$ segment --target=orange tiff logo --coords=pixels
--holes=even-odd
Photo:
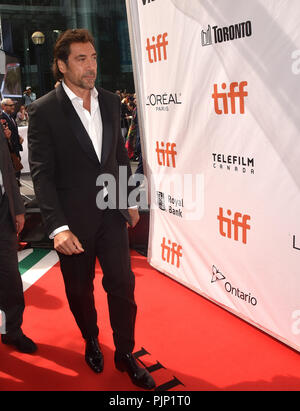
[[[159,143],[157,140],[156,145],[157,161],[160,166],[164,166],[176,168],[176,163],[175,159],[176,159],[177,152],[175,151],[176,145],[175,143],[166,143],[166,147],[164,143],[164,142]]]
[[[247,214],[243,215],[238,212],[234,213],[233,219],[229,218],[232,214],[232,210],[227,210],[227,216],[229,217],[224,217],[223,208],[219,208],[219,214],[217,218],[219,221],[219,231],[222,236],[231,239],[232,237],[232,231],[233,229],[234,240],[239,242],[239,232],[242,231],[242,242],[247,245],[247,230],[251,230],[251,226],[246,222],[250,221],[251,217]]]
[[[163,33],[165,34],[159,34],[157,37],[153,36],[152,39],[152,43],[154,44],[150,44],[150,40],[151,39],[147,38],[147,45],[146,49],[148,53],[148,59],[150,63],[155,63],[162,60],[167,60],[167,47],[168,43],[167,39],[168,33]]]
[[[161,247],[162,249],[162,260],[172,265],[176,265],[177,268],[181,267],[180,266],[180,258],[183,256],[182,251],[182,246],[181,246],[176,243],[169,240],[167,245],[165,236],[162,241]]]
[[[214,102],[215,113],[219,115],[224,114],[229,114],[228,99],[230,100],[230,106],[232,114],[236,114],[236,101],[239,101],[240,114],[245,114],[245,99],[248,95],[248,91],[245,91],[245,87],[248,85],[247,81],[243,81],[239,83],[235,82],[230,83],[230,92],[218,92],[218,85],[214,83],[214,92],[212,95]],[[225,82],[221,86],[225,91],[227,86]],[[223,112],[219,104],[221,100]]]

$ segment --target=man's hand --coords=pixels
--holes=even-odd
[[[17,234],[20,234],[24,227],[25,222],[25,218],[24,214],[19,214],[21,215],[16,215],[16,220],[15,218],[16,226]]]
[[[67,255],[80,254],[84,252],[84,250],[81,244],[78,239],[70,230],[66,230],[61,232],[54,237],[54,246],[55,250],[63,254]]]
[[[19,136],[19,140],[20,144],[23,144],[24,140],[21,136]]]
[[[137,208],[132,208],[128,209],[129,214],[131,218],[131,227],[134,228],[138,222],[140,218],[139,213]],[[127,227],[129,227],[129,225],[127,222]]]

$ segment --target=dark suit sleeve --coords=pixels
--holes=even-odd
[[[19,188],[17,184],[16,175],[11,161],[8,161],[9,167],[9,179],[11,184],[13,200],[15,215],[18,215],[25,214],[25,210],[24,203],[20,194],[20,192]],[[7,147],[7,151],[8,153],[8,149]]]
[[[61,226],[68,225],[67,220],[61,208],[57,193],[55,181],[55,159],[53,142],[51,136],[51,131],[48,123],[49,117],[35,102],[29,106],[28,148],[29,156],[29,162],[35,193],[48,234],[49,235],[56,229]]]

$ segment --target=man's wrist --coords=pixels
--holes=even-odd
[[[55,236],[61,232],[66,231],[70,230],[69,229],[69,226],[65,225],[66,226],[62,226],[54,230],[49,236],[50,239],[54,239]]]

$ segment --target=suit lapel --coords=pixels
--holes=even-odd
[[[99,161],[92,142],[87,132],[71,102],[64,90],[61,84],[56,89],[56,95],[62,110],[64,113],[73,132],[76,137],[82,148],[91,160],[99,164]]]
[[[3,110],[3,114],[6,118],[6,119],[11,126],[17,130],[17,126],[15,121],[6,113]]]
[[[103,128],[102,150],[101,157],[101,165],[104,165],[106,161],[111,150],[113,138],[113,133],[112,124],[113,124],[109,108],[109,104],[103,93],[100,88],[98,91],[98,96]]]

